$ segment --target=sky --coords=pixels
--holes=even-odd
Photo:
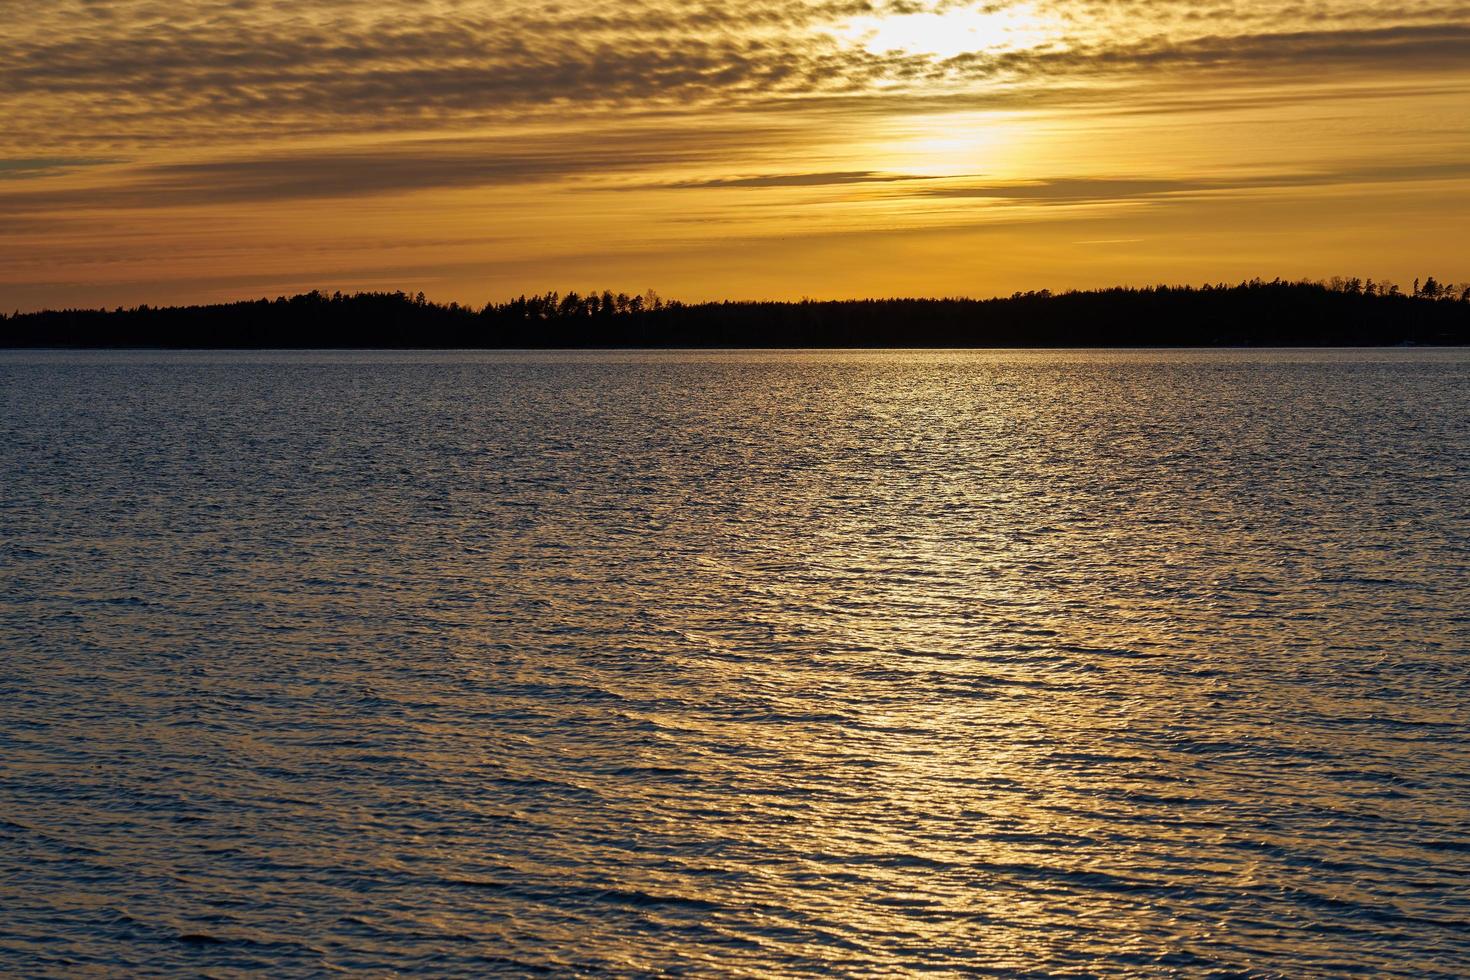
[[[558,0],[0,0],[0,310],[205,302],[321,290],[403,290],[476,305],[534,291],[609,289],[683,299],[997,295],[1027,289],[1341,275],[1470,279],[1470,1],[1084,0]]]

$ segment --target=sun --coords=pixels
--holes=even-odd
[[[846,22],[837,32],[840,36],[863,47],[873,54],[901,53],[946,59],[965,54],[1020,49],[1034,46],[1045,40],[1048,32],[1042,18],[1030,3],[999,7],[951,6],[919,12],[858,17]]]

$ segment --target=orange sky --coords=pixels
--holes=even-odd
[[[1464,245],[1470,226],[1470,3],[1411,0],[1402,3],[1127,0],[936,1],[932,0],[567,0],[557,5],[496,0],[64,0],[0,3],[0,309],[207,301],[311,290],[400,289],[477,304],[527,291],[606,288],[694,299],[914,294],[989,295],[1028,288],[1333,275],[1469,278]]]

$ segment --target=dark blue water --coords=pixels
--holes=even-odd
[[[0,972],[15,975],[612,974],[768,975],[967,973],[1459,976],[1470,968],[1470,353],[1376,352],[417,354],[0,353]]]

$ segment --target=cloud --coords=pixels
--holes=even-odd
[[[85,187],[0,191],[0,215],[58,212],[70,209],[141,209],[281,201],[360,198],[429,190],[520,185],[577,179],[603,182],[632,174],[644,175],[675,167],[706,166],[755,141],[770,146],[792,138],[792,129],[776,125],[749,125],[741,127],[687,126],[679,129],[635,128],[599,133],[593,138],[581,130],[523,135],[518,138],[421,139],[382,143],[366,147],[305,149],[173,163],[142,164],[116,170],[108,183]]]
[[[1263,230],[1289,220],[1284,190],[1380,185],[1393,192],[1359,196],[1387,211],[1416,182],[1423,215],[1463,215],[1462,198],[1433,182],[1466,182],[1463,107],[1470,90],[1470,3],[1453,0],[822,0],[80,0],[0,3],[0,168],[0,257],[12,280],[23,275],[186,278],[195,267],[274,268],[320,249],[335,254],[373,238],[387,255],[402,243],[493,228],[505,244],[466,247],[510,264],[581,249],[619,257],[649,242],[712,243],[745,233],[850,235],[879,223],[895,233],[936,224],[1092,220],[1104,203],[1144,221],[1253,198]],[[924,50],[923,36],[903,50],[873,51],[854,28],[889,16],[967,9],[1033,19],[1022,40],[948,57]],[[1397,216],[1363,224],[1365,240],[1405,226]],[[569,191],[638,191],[616,198]],[[312,222],[312,214],[342,215],[341,222]],[[1227,135],[1205,113],[1238,128]]]
[[[1470,60],[1470,6],[1410,0],[1392,6],[1336,3],[1329,30],[1315,8],[1248,1],[1205,5],[1172,0],[1125,4],[1087,0],[1031,3],[1043,41],[1022,48],[985,50],[946,59],[919,51],[874,53],[843,33],[844,22],[933,8],[929,2],[731,0],[727,3],[569,0],[559,5],[444,0],[431,6],[407,0],[324,0],[310,4],[252,0],[207,0],[183,6],[146,0],[56,0],[34,14],[0,26],[0,110],[16,146],[196,144],[253,136],[426,129],[452,125],[586,115],[807,106],[831,99],[873,99],[887,106],[951,91],[998,100],[1042,93],[1085,93],[1082,82],[1158,88],[1170,78],[1300,82],[1305,68],[1358,77],[1366,73],[1465,73]]]
[[[1470,23],[1439,23],[1435,24],[1359,29],[1343,29],[1204,36],[1186,39],[1152,39],[1131,45],[1080,45],[1064,51],[1021,52],[996,58],[965,56],[958,60],[986,71],[1013,70],[1027,75],[1042,72],[1078,72],[1092,75],[1146,69],[1261,75],[1288,69],[1292,80],[1301,80],[1303,69],[1333,68],[1360,72],[1389,69],[1399,72],[1463,71],[1470,56]]]
[[[652,186],[678,189],[729,188],[805,187],[862,184],[880,184],[955,179],[954,177],[880,173],[872,171],[845,171],[765,175],[682,181]]]
[[[793,189],[869,185],[892,188],[899,198],[1027,204],[1040,207],[1109,204],[1278,189],[1470,179],[1470,162],[1439,161],[1402,165],[1365,164],[1313,171],[1244,174],[1230,177],[1064,176],[982,183],[969,174],[921,175],[872,171],[822,171],[651,181],[645,178],[661,171],[708,168],[753,143],[773,148],[800,139],[800,129],[771,124],[733,127],[642,128],[595,135],[576,130],[511,140],[486,138],[408,140],[359,148],[315,149],[114,168],[107,183],[83,187],[0,189],[0,214],[12,222],[22,216],[59,215],[76,210],[132,210],[318,200],[342,200],[421,192],[553,183],[586,190],[625,191],[724,189]],[[61,165],[57,161],[8,161],[17,174],[39,176]]]
[[[57,157],[55,158],[30,158],[0,159],[0,180],[20,180],[59,176],[71,173],[79,169],[116,163],[118,160],[69,157]]]
[[[919,190],[912,196],[947,199],[974,199],[1047,205],[1111,204],[1203,194],[1217,195],[1261,190],[1418,182],[1470,180],[1470,162],[1438,162],[1399,166],[1367,165],[1309,172],[1246,175],[1218,178],[1069,177],[980,185],[949,186]]]
[[[1184,191],[1209,189],[1212,185],[1203,181],[1137,178],[1058,178],[1037,181],[939,188],[919,192],[917,196],[952,199],[965,198],[1071,204],[1113,202],[1144,198],[1152,198]]]

